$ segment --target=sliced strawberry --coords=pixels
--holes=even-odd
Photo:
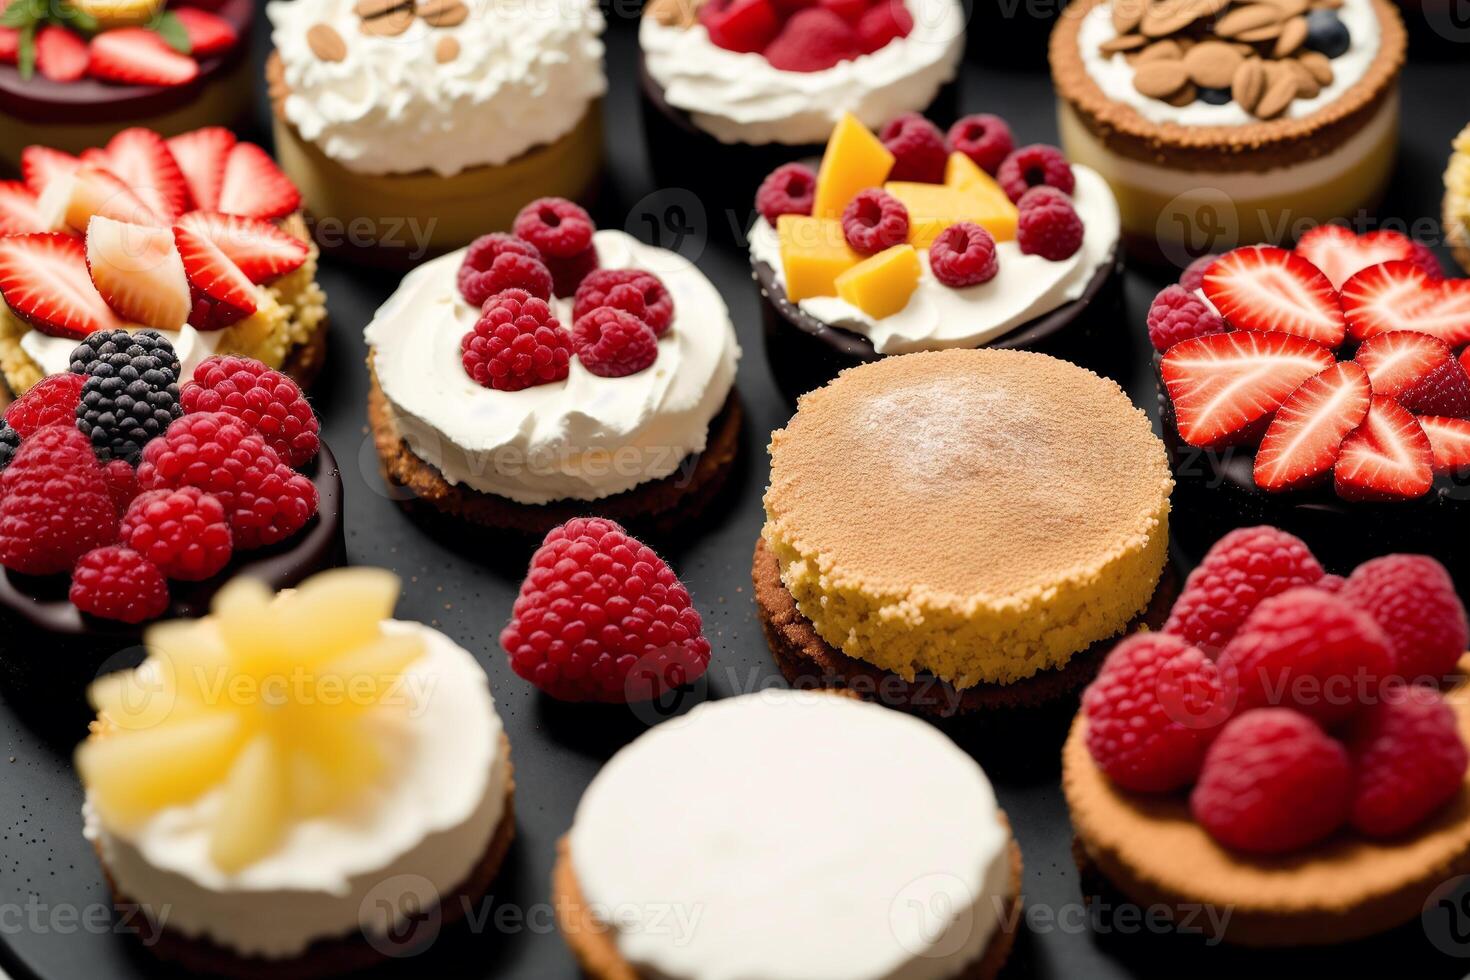
[[[56,25],[46,25],[39,30],[35,38],[36,68],[42,76],[57,82],[75,82],[86,75],[90,58],[87,42],[78,35],[67,29]]]
[[[168,229],[128,224],[98,215],[91,220],[86,237],[86,261],[93,282],[108,304],[123,320],[160,329],[177,330],[187,321],[191,308],[189,286],[172,231]]]
[[[255,313],[258,307],[256,287],[219,247],[208,238],[180,225],[173,230],[191,292],[191,310],[188,322],[198,330],[219,330]]]
[[[237,140],[232,132],[222,127],[207,127],[169,139],[168,146],[187,182],[195,208],[212,211],[217,209],[227,159]]]
[[[1203,279],[1203,290],[1212,303],[1231,325],[1238,329],[1293,334],[1334,349],[1344,341],[1346,328],[1335,290],[1325,275],[1304,258],[1286,250],[1271,246],[1250,246],[1227,253],[1208,268]]]
[[[215,14],[187,7],[180,7],[171,11],[186,31],[190,45],[190,54],[196,59],[206,59],[233,49],[238,40],[238,33],[230,22]]]
[[[1450,475],[1464,475],[1470,472],[1470,422],[1465,419],[1424,416],[1417,420],[1430,442],[1433,459],[1433,470],[1435,474]]]
[[[1393,398],[1413,414],[1470,418],[1470,374],[1444,342],[1432,336],[1411,331],[1396,331],[1373,336],[1359,347],[1355,359],[1367,370],[1375,394]]]
[[[37,198],[26,184],[16,181],[2,181],[0,185],[0,236],[37,233],[47,230],[40,211]]]
[[[1295,251],[1314,265],[1327,276],[1335,289],[1340,289],[1351,276],[1365,268],[1388,261],[1411,260],[1415,254],[1413,243],[1408,237],[1397,232],[1385,230],[1358,235],[1343,226],[1328,224],[1318,226],[1303,234],[1298,240]]]
[[[184,216],[178,221],[179,226],[212,242],[237,266],[252,283],[268,283],[299,268],[307,259],[309,252],[308,245],[266,221],[199,211]]]
[[[1365,422],[1344,439],[1335,469],[1335,485],[1338,495],[1351,500],[1397,500],[1418,498],[1429,492],[1433,483],[1433,454],[1429,439],[1417,420],[1393,399],[1375,395]]]
[[[163,138],[153,131],[138,126],[118,132],[105,147],[107,168],[125,182],[157,215],[170,222],[192,207],[188,183]]]
[[[120,28],[102,32],[91,40],[90,74],[97,79],[125,84],[166,87],[188,84],[199,76],[199,67],[194,59],[173,49],[156,32],[143,28]]]
[[[301,198],[298,190],[263,149],[250,143],[238,143],[230,152],[223,177],[218,210],[227,214],[271,220],[289,215],[300,207]]]
[[[1459,357],[1459,361],[1468,373],[1470,373],[1470,347],[1468,347],[1462,351]]]
[[[0,292],[7,306],[20,318],[45,334],[72,339],[80,339],[98,330],[119,328],[122,324],[97,291],[88,273],[84,246],[80,239],[61,234],[34,234],[0,239]]]
[[[54,179],[37,204],[48,230],[61,231],[69,229],[78,233],[85,232],[92,217],[98,215],[129,223],[162,226],[162,219],[118,177],[107,170],[84,164],[74,173]]]
[[[8,64],[13,65],[18,64],[20,31],[16,28],[0,27],[0,64]]]
[[[80,159],[62,151],[38,145],[31,145],[23,150],[21,158],[21,169],[23,180],[39,198],[57,178],[67,176],[75,172],[82,164]]]
[[[1341,301],[1351,335],[1359,342],[1384,333],[1400,330],[1411,330],[1437,337],[1453,348],[1470,342],[1470,279],[1433,280],[1414,262],[1400,261],[1380,264],[1357,273],[1343,285]]]
[[[1343,440],[1365,421],[1372,399],[1372,390],[1367,374],[1360,365],[1350,361],[1339,363],[1306,381],[1287,398],[1268,427],[1254,461],[1254,476],[1257,486],[1272,492],[1297,489],[1308,486],[1327,476],[1337,459]]]
[[[1177,428],[1184,441],[1193,447],[1212,449],[1248,444],[1258,436],[1269,418],[1303,382],[1333,366],[1335,359],[1329,350],[1304,338],[1276,332],[1239,331],[1202,337],[1176,344],[1162,360],[1162,378],[1174,407]]]

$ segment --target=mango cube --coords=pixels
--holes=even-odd
[[[787,297],[792,304],[811,297],[837,295],[835,282],[839,276],[859,263],[862,257],[848,246],[840,221],[791,214],[779,216],[777,226]]]
[[[839,276],[836,282],[837,296],[876,319],[888,317],[902,310],[908,303],[920,280],[922,266],[916,250],[912,245],[902,244],[890,248],[868,258]]]
[[[818,171],[813,212],[813,217],[839,219],[843,211],[857,193],[865,189],[880,186],[886,181],[895,161],[893,154],[851,113],[842,116],[829,139]]]
[[[998,199],[986,194],[979,184],[964,187],[912,182],[889,182],[883,186],[887,192],[902,202],[909,212],[910,228],[909,242],[917,248],[927,249],[945,228],[960,222],[972,222],[985,228],[998,241],[1014,240],[1018,216],[1015,206],[1001,193]]]

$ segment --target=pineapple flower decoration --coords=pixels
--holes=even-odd
[[[219,793],[208,844],[213,863],[227,873],[238,872],[276,849],[294,822],[349,807],[382,779],[393,763],[394,730],[409,714],[410,698],[403,671],[425,652],[418,634],[384,630],[399,593],[399,579],[383,569],[354,568],[328,571],[276,596],[257,579],[237,578],[216,596],[210,617],[155,624],[145,635],[149,656],[139,668],[101,677],[88,692],[99,718],[77,752],[77,767],[96,812],[113,828],[137,827],[165,808],[193,803],[207,794]]]

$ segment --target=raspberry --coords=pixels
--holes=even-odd
[[[960,222],[946,228],[931,245],[929,256],[931,272],[940,283],[951,288],[963,288],[990,281],[998,273],[998,256],[994,240],[990,233],[981,226],[968,222]]]
[[[1017,231],[1017,242],[1023,254],[1035,254],[1051,261],[1061,261],[1074,255],[1082,246],[1085,231],[1083,223],[1070,203],[1054,198],[1046,198],[1019,212]]]
[[[508,255],[541,262],[541,254],[533,245],[512,235],[501,233],[493,233],[481,237],[469,246],[457,275],[459,289],[466,301],[477,308],[497,292],[515,285],[537,295],[536,291],[516,283],[498,285],[501,279],[508,277],[516,269],[521,269],[524,264],[509,262],[503,265],[500,278],[493,275],[497,260]],[[549,299],[551,286],[549,271],[545,278],[545,294],[540,298]]]
[[[1024,193],[1016,204],[1017,210],[1025,210],[1047,201],[1058,201],[1070,206],[1073,202],[1070,196],[1049,185],[1042,184],[1031,188]]]
[[[102,466],[102,471],[109,495],[113,502],[119,516],[125,513],[129,505],[138,493],[137,476],[136,471],[132,465],[123,460],[112,460]]]
[[[487,302],[478,323],[461,340],[462,362],[467,373],[480,385],[501,391],[518,391],[536,385],[562,380],[568,376],[572,345],[571,336],[555,317],[546,303],[522,290],[512,289],[499,294]]]
[[[564,298],[573,296],[586,277],[599,268],[600,260],[595,246],[590,246],[582,252],[568,258],[547,258],[543,261],[552,277],[554,295]]]
[[[1346,750],[1306,716],[1286,708],[1260,708],[1229,721],[1207,753],[1199,779],[1189,799],[1194,819],[1221,845],[1255,854],[1279,854],[1298,850],[1326,838],[1347,821],[1353,789],[1353,775]]]
[[[1204,275],[1208,268],[1221,256],[1212,253],[1198,257],[1186,267],[1179,279],[1178,284],[1187,291],[1192,293],[1202,288]]]
[[[857,24],[867,9],[867,0],[818,0],[819,5],[836,13],[851,24]]]
[[[652,699],[675,687],[691,683],[704,674],[712,651],[688,592],[664,561],[612,521],[578,517],[551,531],[533,557],[508,624],[499,637],[515,672],[548,694],[562,700],[619,703]]]
[[[653,364],[658,356],[657,337],[646,322],[624,311],[611,307],[600,307],[578,318],[572,330],[572,341],[582,365],[592,374],[604,377],[622,377],[640,372]]]
[[[181,389],[180,400],[186,414],[221,411],[239,418],[260,433],[288,465],[299,468],[315,457],[320,447],[318,419],[294,380],[256,360],[234,356],[217,355],[205,359],[195,370],[192,379]]]
[[[0,423],[0,472],[9,466],[21,444],[21,435],[7,423]]]
[[[1408,260],[1418,267],[1432,280],[1439,280],[1444,278],[1443,268],[1438,259],[1430,247],[1420,241],[1412,241],[1410,256]]]
[[[1264,600],[1252,612],[1219,657],[1221,671],[1239,686],[1238,711],[1269,705],[1291,707],[1329,727],[1355,714],[1362,705],[1378,698],[1384,683],[1394,675],[1397,662],[1390,639],[1370,617],[1340,598],[1311,587],[1299,587]]]
[[[706,28],[711,42],[718,47],[739,53],[760,52],[774,39],[780,29],[780,20],[776,10],[769,0],[710,0],[699,7],[699,21]]]
[[[901,0],[881,0],[866,10],[858,22],[857,30],[860,50],[866,54],[876,52],[895,40],[907,37],[914,27],[914,19]]]
[[[47,575],[68,571],[80,556],[94,548],[116,541],[118,518],[98,462],[88,440],[73,425],[59,424],[46,427],[26,439],[0,477],[0,565],[22,574]]]
[[[674,306],[672,297],[660,279],[651,272],[631,268],[597,270],[584,280],[575,297],[573,319],[578,320],[591,311],[603,306],[614,305],[609,299],[611,291],[620,285],[631,285],[642,292],[645,310],[641,317],[654,331],[657,336],[662,336],[673,322]]]
[[[871,255],[907,241],[909,232],[909,219],[907,210],[903,204],[891,195],[879,189],[872,188],[859,191],[844,210],[841,221],[846,241],[859,254]]]
[[[1129,790],[1154,793],[1169,792],[1192,783],[1198,775],[1207,747],[1231,709],[1217,667],[1204,654],[1177,637],[1153,633],[1137,633],[1118,644],[1107,658],[1100,673],[1084,694],[1083,707],[1087,721],[1086,745],[1096,764],[1112,781]]]
[[[118,329],[93,332],[71,352],[70,373],[100,377],[121,376],[129,380],[142,379],[152,387],[162,389],[179,382],[181,367],[172,344],[158,332],[144,329],[133,332]]]
[[[199,581],[212,577],[223,569],[232,556],[233,538],[224,507],[218,498],[192,485],[173,490],[156,490],[141,494],[133,500],[122,521],[120,534],[122,543],[148,559],[170,580]]]
[[[1178,285],[1166,286],[1156,297],[1147,313],[1147,324],[1150,340],[1157,351],[1166,352],[1178,343],[1198,337],[1225,332],[1227,328],[1222,318],[1212,311],[1193,293]]]
[[[167,584],[159,569],[137,552],[121,546],[103,546],[90,551],[81,557],[73,571],[69,595],[71,603],[85,613],[99,617],[134,624],[162,616],[168,610],[169,596]]]
[[[217,497],[228,515],[237,550],[249,550],[277,543],[301,530],[317,511],[318,495],[313,482],[286,465],[260,434],[232,415],[217,412],[187,415],[174,422],[163,436],[146,445],[137,480],[141,490],[172,489],[193,485]]]
[[[1367,708],[1347,733],[1347,748],[1358,776],[1350,814],[1351,825],[1369,837],[1392,837],[1411,829],[1459,795],[1467,767],[1467,750],[1460,736],[1455,713],[1437,692],[1414,684],[1395,687],[1383,701]]]
[[[776,168],[763,180],[756,194],[756,207],[767,222],[774,226],[782,214],[810,215],[813,209],[816,175],[810,167],[799,163],[789,163]]]
[[[1440,679],[1452,673],[1470,642],[1465,609],[1456,593],[1454,583],[1442,564],[1429,557],[1412,555],[1389,555],[1364,563],[1350,575],[1341,593],[1342,598],[1374,619],[1387,634],[1397,653],[1400,673],[1407,679]]]
[[[949,144],[954,151],[963,153],[988,174],[994,176],[1005,159],[1012,152],[1014,145],[1012,133],[1007,123],[1001,117],[982,113],[964,117],[955,123],[948,131]]]
[[[45,377],[10,406],[4,416],[5,422],[23,438],[48,425],[59,423],[73,424],[86,377],[79,374],[63,373]]]
[[[909,112],[901,115],[887,123],[880,132],[880,140],[896,158],[888,179],[895,181],[914,181],[932,183],[943,183],[949,153],[944,136],[934,124],[917,113]]]
[[[1053,187],[1070,196],[1075,188],[1075,179],[1071,166],[1058,148],[1044,144],[1031,144],[1014,151],[1003,161],[996,174],[997,181],[1013,202],[1018,202],[1029,188],[1045,184]]]
[[[775,38],[762,52],[771,65],[779,70],[795,72],[811,72],[824,70],[846,60],[854,59],[863,53],[857,31],[839,15],[823,7],[808,7],[798,11],[788,19]]]
[[[567,259],[577,256],[592,246],[595,225],[586,210],[569,200],[555,197],[546,197],[534,201],[522,208],[513,222],[513,234],[536,248],[544,259],[556,258]]]
[[[1298,586],[1311,585],[1322,577],[1323,569],[1302,540],[1270,526],[1236,529],[1219,540],[1189,577],[1165,627],[1165,632],[1177,635],[1210,655],[1221,651],[1261,601]]]
[[[1312,587],[1324,592],[1335,595],[1340,594],[1347,581],[1341,576],[1330,574],[1324,574],[1321,578],[1314,583]]]

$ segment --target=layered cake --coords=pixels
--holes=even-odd
[[[715,496],[735,458],[741,414],[733,382],[740,351],[728,310],[714,285],[687,259],[614,230],[595,230],[586,212],[566,200],[546,199],[528,204],[513,223],[519,234],[491,233],[464,250],[430,261],[411,272],[365,330],[373,381],[368,412],[386,480],[408,496],[458,520],[536,537],[575,516],[596,514],[626,523],[666,528],[694,517]]]
[[[1293,236],[1300,227],[1352,216],[1376,205],[1386,185],[1396,153],[1399,112],[1398,77],[1405,55],[1405,32],[1398,12],[1388,0],[1287,0],[1087,0],[1069,5],[1052,36],[1050,58],[1063,144],[1072,160],[1092,166],[1109,182],[1118,198],[1130,250],[1177,259],[1186,253]]]
[[[360,258],[408,263],[465,245],[487,230],[506,230],[526,199],[552,195],[584,200],[593,194],[600,177],[603,148],[600,100],[607,86],[603,68],[603,15],[591,0],[545,6],[502,0],[480,3],[444,0],[297,0],[267,4],[275,50],[266,69],[274,108],[275,145],[286,172],[300,185],[320,243]]]
[[[754,197],[759,216],[748,234],[752,272],[761,296],[768,356],[780,386],[793,398],[832,379],[842,369],[893,354],[950,348],[1024,348],[1085,358],[1115,346],[1099,332],[1115,325],[1121,256],[1118,206],[1105,181],[1094,170],[1070,164],[1057,148],[1038,144],[1016,148],[1007,122],[991,114],[961,118],[946,134],[921,116],[906,115],[877,135],[850,114],[837,123],[818,167],[788,162],[770,173]]]
[[[794,419],[771,436],[771,483],[764,499],[766,521],[754,555],[754,582],[761,621],[778,664],[788,679],[846,688],[867,697],[934,715],[1056,700],[1084,685],[1115,637],[1141,624],[1167,564],[1171,480],[1164,451],[1146,418],[1113,382],[1046,355],[1020,351],[954,350],[894,357],[847,371],[827,386],[803,396]]]
[[[218,594],[208,618],[157,625],[147,632],[148,658],[138,669],[102,677],[89,692],[98,716],[75,758],[83,786],[85,827],[117,903],[153,911],[143,941],[152,953],[192,973],[243,977],[336,975],[412,952],[413,915],[439,915],[441,924],[457,921],[490,887],[514,834],[510,748],[483,670],[470,653],[428,626],[390,619],[401,585],[388,571],[361,568],[323,573],[278,596],[254,578],[239,578]]]
[[[553,902],[564,937],[587,975],[598,980],[700,980],[732,976],[794,980],[817,975],[866,980],[893,977],[993,979],[1007,960],[1020,926],[1021,855],[989,782],[977,763],[927,723],[850,698],[817,693],[770,690],[699,706],[681,721],[652,729],[614,756],[584,793],[553,872]],[[822,832],[793,835],[792,813],[822,823]]]

